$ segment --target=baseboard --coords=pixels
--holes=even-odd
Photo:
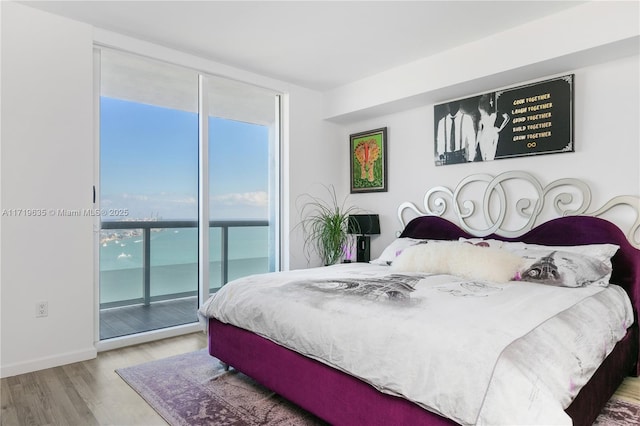
[[[4,365],[0,366],[0,378],[3,378],[64,365],[96,358],[98,351],[104,351],[138,344],[161,339],[202,331],[202,326],[199,322],[190,324],[152,331],[135,335],[101,341],[96,343],[96,346],[85,350],[66,353],[13,364]]]
[[[91,359],[96,358],[97,354],[97,349],[94,347],[83,350],[50,356],[24,362],[10,364],[0,366],[0,378],[4,378],[36,371],[60,366],[77,362],[85,361]]]

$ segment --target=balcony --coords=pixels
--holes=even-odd
[[[137,221],[102,221],[100,260],[100,340],[190,323],[197,321],[196,313],[198,306],[198,222],[187,220],[141,220]],[[274,245],[269,243],[269,222],[265,220],[211,220],[210,224],[209,292],[213,293],[230,280],[247,275],[275,270],[274,256],[270,248]]]

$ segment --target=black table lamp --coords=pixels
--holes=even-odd
[[[376,214],[361,214],[359,215],[349,215],[348,226],[348,234],[357,234],[356,255],[357,262],[370,262],[370,239],[369,235],[380,234],[379,216]]]

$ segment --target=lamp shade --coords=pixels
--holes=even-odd
[[[352,234],[369,235],[376,234],[380,234],[379,215],[375,214],[361,214],[357,215],[349,215],[348,224],[348,233]]]

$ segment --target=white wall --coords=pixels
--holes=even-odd
[[[94,346],[93,306],[94,302],[92,240],[92,218],[56,216],[56,209],[83,209],[92,207],[93,122],[92,111],[92,34],[89,26],[46,14],[12,3],[2,2],[2,134],[2,198],[1,343],[1,376],[94,357],[96,353]],[[35,304],[42,300],[48,301],[49,313],[45,318],[35,318]],[[37,209],[29,211],[12,211],[12,209]],[[29,212],[46,216],[28,216]]]
[[[575,125],[574,129],[575,152],[496,160],[488,162],[461,164],[436,167],[434,163],[433,144],[433,104],[346,125],[343,140],[347,141],[350,133],[386,126],[388,127],[388,153],[389,193],[352,194],[349,200],[360,207],[380,214],[382,235],[372,238],[372,256],[379,254],[401,228],[396,216],[399,204],[408,200],[420,207],[426,191],[435,186],[443,185],[453,189],[462,178],[475,173],[498,174],[505,171],[520,170],[532,173],[545,185],[556,179],[569,177],[582,179],[589,184],[593,193],[592,211],[615,195],[640,195],[640,135],[637,123],[640,115],[639,57],[637,55],[589,67],[566,70],[566,74],[575,73]],[[627,221],[627,212],[620,212],[622,221]],[[348,165],[348,156],[344,153],[342,163]],[[540,79],[549,77],[541,74]]]
[[[290,130],[289,147],[288,188],[284,188],[288,198],[288,206],[290,221],[288,228],[288,235],[290,243],[287,253],[288,269],[296,269],[322,265],[320,259],[315,256],[308,259],[304,251],[303,237],[299,223],[299,208],[303,203],[305,193],[324,198],[328,195],[322,185],[331,184],[336,184],[337,190],[344,194],[344,180],[339,178],[342,174],[345,163],[336,160],[348,152],[343,142],[342,130],[340,126],[322,120],[322,96],[316,92],[310,102],[290,96]]]
[[[537,176],[543,185],[559,178],[571,177],[586,180],[593,192],[592,208],[596,208],[616,194],[640,195],[640,137],[638,132],[639,98],[640,4],[636,2],[588,2],[576,7],[393,69],[329,91],[324,95],[324,112],[327,119],[344,125],[343,142],[348,143],[349,134],[381,127],[388,126],[388,193],[351,194],[350,202],[363,209],[381,214],[382,235],[372,238],[372,256],[379,254],[400,229],[396,209],[401,202],[410,201],[421,207],[425,192],[433,186],[443,185],[453,189],[463,177],[477,173],[497,174],[504,171],[524,170]],[[464,98],[499,89],[575,72],[575,123],[574,130],[575,152],[479,163],[435,167],[433,156],[433,106],[457,98]],[[342,152],[343,180],[348,185],[349,160],[348,152]],[[617,219],[630,226],[636,218],[616,211]],[[617,122],[627,122],[627,126],[619,126]]]
[[[317,92],[100,29],[11,2],[0,2],[2,22],[2,209],[21,208],[53,208],[78,209],[91,207],[91,188],[93,184],[93,79],[92,51],[94,43],[133,52],[216,75],[229,77],[283,92],[290,112],[284,131],[287,137],[283,164],[286,192],[283,200],[285,220],[283,235],[287,240],[284,267],[306,267],[307,261],[302,254],[302,243],[294,201],[301,193],[312,191],[318,182],[330,182],[341,170],[342,164],[334,160],[342,149],[340,127],[322,119],[322,95]],[[95,356],[92,218],[26,218],[2,217],[1,326],[1,344],[0,373],[3,377],[89,358]],[[48,318],[35,318],[35,302],[48,299],[50,312]]]
[[[595,1],[582,4],[563,11],[466,44],[389,70],[334,89],[325,94],[325,115],[329,120],[348,123],[366,117],[373,117],[419,106],[445,99],[458,98],[474,92],[483,93],[497,87],[511,85],[564,71],[609,61],[626,56],[638,54],[640,43],[640,3],[620,1],[600,2]]]

